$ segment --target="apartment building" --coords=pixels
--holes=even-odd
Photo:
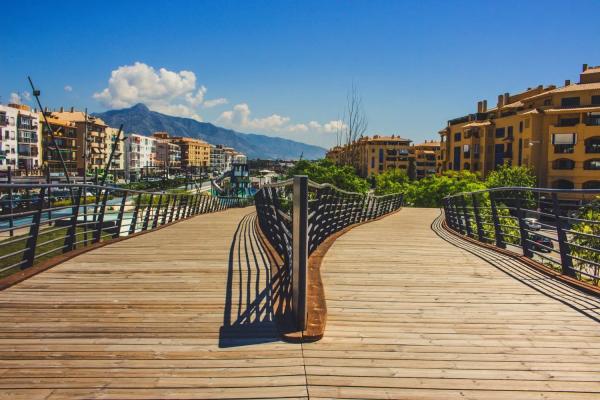
[[[223,173],[231,170],[233,157],[238,154],[233,148],[227,147],[223,145],[211,145],[211,156],[210,160],[211,170],[218,173]]]
[[[86,113],[82,111],[78,111],[71,107],[70,110],[65,111],[65,109],[61,107],[59,111],[49,114],[55,118],[72,122],[76,125],[77,135],[77,166],[79,175],[83,175],[84,167],[84,161],[87,161],[85,168],[89,173],[96,169],[104,169],[108,154],[109,147],[107,147],[106,132],[107,124],[99,118],[88,115],[86,121]],[[85,139],[87,136],[87,144]]]
[[[389,136],[376,135],[372,137],[363,137],[346,146],[337,146],[331,149],[327,152],[326,157],[337,164],[354,166],[358,174],[364,178],[370,177],[381,173],[390,169],[407,169],[409,164],[410,144],[412,141],[395,135]]]
[[[105,144],[105,161],[104,165],[107,165],[112,151],[113,153],[112,160],[109,167],[110,173],[120,177],[123,176],[125,169],[125,149],[124,132],[119,133],[119,129],[111,127],[106,127]],[[114,153],[113,150],[113,146],[115,146]]]
[[[438,164],[442,163],[438,160],[440,151],[440,141],[427,141],[415,145],[410,148],[410,153],[409,157],[414,161],[416,178],[420,179],[431,175],[435,175],[438,169]]]
[[[10,165],[11,169],[17,169],[17,163],[18,155],[17,151],[18,147],[17,142],[17,129],[18,111],[16,108],[0,105],[0,170],[6,171]]]
[[[29,106],[20,104],[9,104],[9,106],[18,109],[17,128],[17,154],[18,152],[17,165],[18,169],[27,172],[39,170],[41,166],[41,140],[39,120],[37,111],[31,110]]]
[[[152,136],[157,140],[157,152],[156,156],[157,164],[160,168],[172,170],[173,169],[181,169],[181,147],[175,143],[172,137],[166,132],[154,132]]]
[[[477,112],[448,121],[447,126],[439,132],[441,136],[441,166],[443,170],[471,170],[485,176],[499,165],[528,166],[535,172],[539,186],[558,188],[600,188],[600,67],[589,67],[584,63],[578,84],[566,79],[562,87],[550,86],[538,86],[517,94],[504,93],[498,96],[496,107],[488,109],[486,100],[477,103]]]
[[[231,187],[230,194],[234,196],[238,196],[245,197],[250,195],[250,190],[251,186],[250,183],[249,170],[246,156],[239,153],[234,155],[232,161],[232,166],[230,174]]]
[[[126,179],[137,180],[143,173],[147,174],[154,170],[157,165],[156,155],[157,151],[157,139],[152,137],[147,137],[143,135],[132,133],[133,134],[128,134],[125,140],[125,173]]]
[[[181,163],[183,169],[190,170],[194,170],[207,169],[210,165],[210,144],[201,140],[185,137],[172,137],[172,142],[180,146],[181,152]]]
[[[65,120],[59,119],[47,114],[46,118],[51,129],[54,135],[54,143],[52,140],[52,135],[49,129],[43,122],[43,116],[40,112],[39,117],[42,128],[42,139],[43,145],[42,158],[42,162],[48,169],[51,177],[64,176],[64,169],[60,157],[61,154],[69,176],[77,176],[77,129],[75,123]]]

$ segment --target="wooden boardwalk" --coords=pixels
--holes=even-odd
[[[430,226],[439,211],[409,209],[353,229],[334,244],[322,263],[328,311],[326,336],[318,343],[294,344],[279,342],[274,325],[270,301],[269,262],[254,233],[252,208],[202,215],[157,231],[91,251],[0,292],[0,399],[43,399],[98,398],[125,399],[188,398],[309,398],[485,399],[600,399],[600,302],[535,273],[504,256],[483,252]]]

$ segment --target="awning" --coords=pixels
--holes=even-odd
[[[490,121],[484,121],[482,122],[472,122],[463,126],[463,128],[479,127],[492,125]]]
[[[576,133],[560,133],[556,134],[552,134],[552,144],[557,145],[565,144],[566,145],[572,145],[576,143]]]
[[[593,106],[591,107],[584,107],[568,108],[552,109],[548,109],[544,111],[544,113],[549,114],[571,114],[575,113],[592,112],[600,112],[600,106]]]

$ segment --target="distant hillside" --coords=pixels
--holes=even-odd
[[[126,132],[133,132],[148,135],[158,131],[164,131],[172,134],[202,139],[211,144],[221,144],[232,147],[245,154],[252,159],[298,159],[302,153],[304,159],[314,159],[323,158],[326,150],[323,148],[286,139],[256,134],[247,134],[186,118],[170,116],[149,110],[144,104],[138,104],[130,108],[118,110],[112,110],[102,113],[93,114],[103,119],[109,126],[117,127],[122,123]]]

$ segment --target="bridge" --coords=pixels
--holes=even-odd
[[[401,196],[374,197],[344,192],[327,185],[316,185],[300,177],[259,191],[255,206],[238,199],[127,192],[118,194],[96,186],[96,199],[83,210],[80,186],[66,215],[40,200],[36,209],[9,214],[22,225],[3,242],[12,247],[24,230],[38,235],[37,244],[26,234],[20,265],[31,263],[0,281],[0,398],[12,399],[301,398],[489,399],[600,399],[600,304],[592,257],[576,253],[561,254],[570,258],[569,273],[550,268],[538,259],[539,248],[527,245],[527,231],[520,214],[515,217],[501,212],[513,206],[496,195],[488,207],[479,202],[466,204],[463,197],[447,198],[443,210],[402,207]],[[57,254],[46,259],[48,238],[42,232],[62,229]],[[516,241],[496,242],[490,232],[500,227],[499,234],[524,234]],[[507,221],[486,228],[485,209]],[[13,263],[15,255],[4,250],[1,260]],[[576,258],[591,261],[591,270],[582,268]],[[565,236],[566,243],[577,246],[573,236]],[[517,228],[507,223],[511,217],[517,220]],[[68,221],[66,228],[51,222]],[[107,206],[114,194],[116,207]],[[40,198],[49,189],[41,185]],[[89,232],[89,244],[81,238]]]

